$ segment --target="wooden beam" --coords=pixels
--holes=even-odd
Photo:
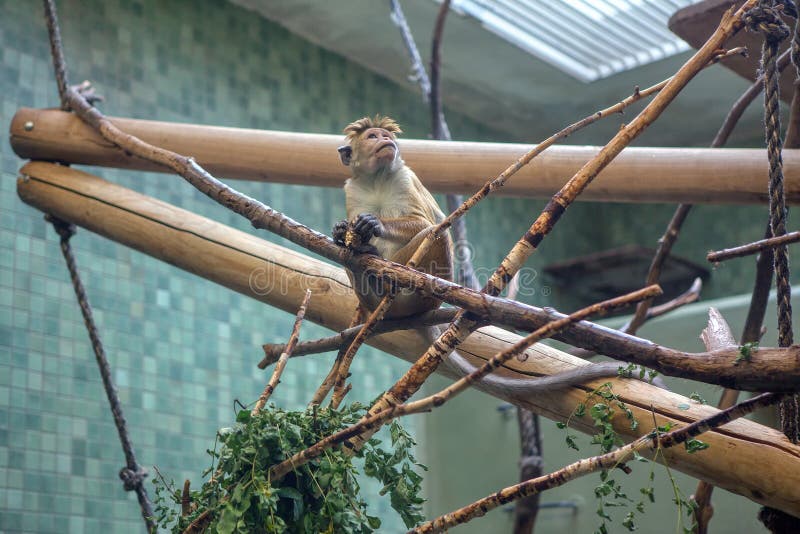
[[[28,204],[251,297],[294,314],[308,287],[313,294],[306,318],[336,330],[347,325],[355,301],[343,270],[79,171],[46,163],[30,163],[23,168],[17,193]],[[800,486],[792,482],[800,478],[800,447],[791,444],[781,432],[742,418],[701,437],[711,448],[691,455],[680,447],[665,450],[670,466],[756,501],[800,517]],[[613,379],[614,391],[640,422],[638,430],[631,430],[629,421],[620,412],[613,420],[616,431],[628,441],[650,430],[654,416],[660,426],[668,421],[683,424],[711,415],[717,410],[639,381]],[[542,344],[529,349],[526,362],[513,361],[499,373],[519,379],[562,371],[587,362]],[[586,400],[586,391],[606,381],[600,380],[590,384],[526,398],[502,397],[509,401],[555,420],[564,421],[579,403]],[[496,327],[486,327],[471,335],[458,351],[475,362],[484,361],[520,338]],[[414,361],[428,346],[423,336],[414,331],[383,334],[369,343],[408,361]],[[589,418],[572,418],[571,422],[580,432],[594,432]],[[258,347],[253,347],[253,365],[260,358]]]
[[[343,141],[343,136],[241,129],[113,118],[114,123],[125,131],[153,144],[193,157],[217,177],[333,187],[341,187],[347,176],[346,168],[339,163],[336,149]],[[765,152],[759,149],[628,148],[610,164],[580,198],[597,201],[713,203],[766,203],[767,164]],[[10,127],[12,148],[22,158],[146,170],[163,170],[153,164],[131,156],[111,145],[72,114],[54,110],[22,108],[15,114]],[[512,144],[432,141],[401,139],[400,144],[405,159],[432,191],[472,194],[530,149],[530,145]],[[599,151],[598,147],[576,146],[554,146],[519,171],[497,195],[549,198],[588,160]],[[800,203],[800,150],[785,150],[783,157],[788,203]]]

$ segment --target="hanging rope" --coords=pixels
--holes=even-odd
[[[135,491],[148,532],[152,532],[156,526],[153,520],[152,506],[143,483],[148,472],[138,464],[132,444],[128,435],[126,422],[115,386],[112,380],[110,368],[102,343],[93,318],[92,310],[79,274],[74,256],[71,248],[70,239],[75,233],[75,226],[48,214],[45,219],[51,222],[60,239],[60,245],[91,342],[115,424],[126,460],[126,466],[120,470],[119,476],[126,491]]]
[[[66,99],[66,93],[68,85],[66,66],[61,39],[56,9],[53,0],[44,0],[45,14],[46,23],[50,39],[51,56],[53,60],[54,71],[61,104],[61,109],[65,111],[69,111],[69,106]]]
[[[769,202],[771,231],[773,236],[779,236],[786,233],[786,208],[785,204],[781,153],[782,145],[780,129],[779,100],[779,74],[776,64],[777,53],[780,42],[789,36],[790,29],[779,16],[785,11],[796,18],[797,13],[793,3],[789,1],[779,3],[769,0],[763,0],[745,16],[745,22],[750,29],[760,31],[764,36],[761,68],[764,74],[765,94],[765,129],[769,168]],[[790,273],[788,259],[788,246],[776,247],[774,252],[778,308],[778,339],[780,347],[789,347],[793,342]],[[782,402],[780,406],[782,430],[793,443],[798,443],[800,425],[798,418],[798,395],[792,395]],[[797,62],[797,55],[792,53],[793,62]],[[795,42],[792,49],[799,45]]]

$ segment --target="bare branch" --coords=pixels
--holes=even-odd
[[[755,99],[763,91],[764,81],[763,74],[760,74],[750,87],[746,90],[734,104],[730,110],[711,145],[714,146],[723,146],[727,141],[744,112]],[[790,50],[787,50],[778,58],[777,63],[778,70],[782,72],[790,63]]]
[[[190,479],[185,479],[182,491],[181,498],[181,516],[184,517],[188,516],[191,512]]]
[[[698,277],[693,282],[689,289],[671,300],[657,306],[653,306],[648,309],[645,318],[645,322],[649,320],[666,314],[678,308],[691,303],[696,302],[699,298],[702,287],[702,279]],[[568,351],[571,355],[586,359],[592,358],[598,352],[581,348],[574,348]],[[618,330],[624,334],[629,332],[631,322],[629,320]]]
[[[762,407],[773,405],[781,399],[781,395],[765,393],[707,418],[661,435],[656,431],[616,450],[606,454],[578,461],[552,473],[503,489],[453,512],[441,516],[410,531],[418,534],[441,532],[475,518],[483,516],[489,511],[503,505],[536,493],[561,486],[574,479],[603,469],[613,468],[633,456],[634,452],[656,451],[678,445],[692,438],[742,417]]]
[[[451,0],[444,0],[440,7],[435,24],[432,40],[430,91],[430,108],[432,127],[432,137],[435,139],[444,139],[443,133],[445,122],[442,116],[440,81],[440,66],[441,60],[440,56],[441,44],[445,21],[450,7]]]
[[[399,330],[406,330],[419,328],[427,326],[439,325],[451,322],[458,312],[456,308],[442,308],[414,316],[402,319],[386,320],[382,321],[375,326],[370,337],[383,333]],[[298,343],[290,357],[294,357],[336,350],[340,349],[343,345],[352,341],[363,325],[356,325],[331,336],[315,340]],[[285,350],[286,344],[264,344],[263,347],[265,356],[258,364],[259,368],[263,369],[277,361],[280,355]]]
[[[411,60],[411,80],[417,82],[420,87],[424,102],[428,103],[431,91],[430,82],[410,28],[401,7],[399,0],[390,0],[392,22],[399,28],[403,41]]]
[[[657,286],[651,286],[623,296],[594,304],[562,318],[548,323],[502,352],[498,353],[476,370],[435,394],[420,400],[404,404],[399,404],[366,416],[357,423],[323,439],[310,447],[271,467],[269,473],[271,481],[281,478],[291,471],[321,455],[324,450],[361,434],[378,428],[389,420],[402,416],[429,411],[433,408],[440,406],[514,357],[522,353],[533,344],[552,335],[567,326],[594,314],[600,314],[658,294],[662,290]]]
[[[275,369],[267,385],[258,400],[251,413],[255,416],[262,409],[277,386],[283,371],[289,358],[297,343],[299,336],[300,327],[303,321],[308,303],[311,296],[311,290],[307,288],[305,296],[297,312],[293,328],[285,349],[282,353],[278,361]]]
[[[718,251],[708,253],[707,260],[715,263],[758,253],[768,248],[773,248],[793,243],[800,241],[800,231],[795,231],[778,236],[764,239],[747,244]]]
[[[680,204],[677,208],[663,235],[659,241],[659,245],[657,251],[652,260],[646,279],[646,284],[651,284],[658,283],[663,265],[670,254],[672,247],[677,239],[681,228],[692,207],[692,204]],[[647,317],[647,313],[652,303],[652,300],[642,301],[637,307],[635,314],[623,331],[631,334],[635,333],[638,329],[645,321]]]

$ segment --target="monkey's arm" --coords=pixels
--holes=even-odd
[[[558,390],[600,378],[614,378],[620,376],[620,368],[626,366],[619,362],[600,362],[579,367],[553,375],[522,380],[511,379],[491,374],[481,379],[481,384],[487,386],[496,391],[522,396],[532,395],[546,391]],[[446,363],[461,375],[466,375],[476,370],[463,356],[454,351],[447,358]],[[657,380],[653,384],[663,387]],[[629,378],[639,379],[635,375]]]
[[[382,230],[380,237],[392,242],[402,244],[418,244],[425,235],[425,231],[433,226],[430,222],[417,217],[400,217],[396,218],[381,218]]]
[[[397,241],[407,243],[394,254],[391,260],[405,265],[434,226],[429,223],[415,218],[400,218],[383,220],[388,232],[383,235],[385,239],[387,234],[393,231],[398,232],[398,236],[405,232],[409,236]],[[449,234],[445,233],[434,242],[419,263],[418,268],[425,272],[448,280],[452,279],[452,254]],[[415,234],[410,233],[417,229]]]

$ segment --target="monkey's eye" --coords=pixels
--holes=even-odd
[[[368,139],[372,139],[377,138],[377,134],[373,133],[371,133],[368,135]]]

